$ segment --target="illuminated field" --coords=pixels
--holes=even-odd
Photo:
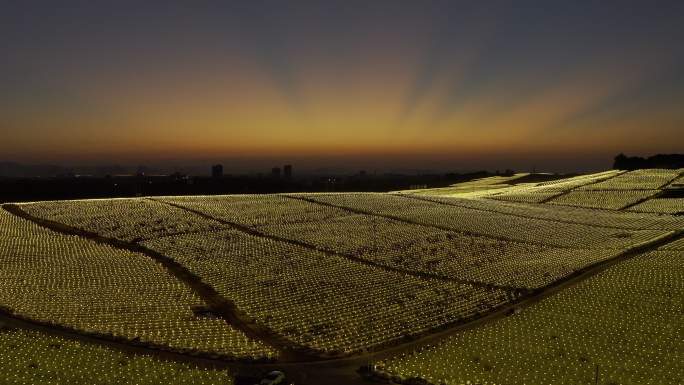
[[[466,383],[497,384],[519,384],[594,383],[596,377],[604,384],[678,384],[683,377],[682,358],[683,350],[681,312],[684,302],[684,267],[681,262],[682,252],[656,251],[641,255],[559,293],[522,312],[481,327],[460,333],[435,346],[380,362],[381,370],[406,378],[421,377],[433,383],[462,384]]]
[[[552,383],[559,370],[583,382],[596,363],[607,377],[619,381],[641,381],[641,375],[669,384],[678,367],[663,357],[663,372],[634,374],[634,369],[647,364],[637,349],[682,351],[667,336],[682,328],[674,318],[678,302],[657,305],[681,297],[680,247],[684,216],[670,215],[683,210],[680,199],[658,197],[684,170],[614,171],[548,182],[511,184],[515,179],[473,182],[462,188],[393,193],[349,193],[167,197],[46,202],[6,205],[0,216],[1,239],[0,304],[5,316],[82,336],[149,349],[224,361],[295,363],[356,356],[362,361],[389,348],[403,348],[403,354],[379,362],[383,375],[460,383],[468,380],[498,383],[507,375],[513,382],[536,381]],[[485,317],[496,318],[530,304],[521,314],[463,331],[459,330]],[[426,348],[421,341],[443,331],[457,332],[435,348]],[[629,306],[630,318],[619,318],[617,310]],[[634,328],[639,332],[619,334],[613,329]],[[528,357],[515,368],[512,362],[520,355]],[[26,344],[43,337],[25,334]],[[161,365],[159,376],[175,367]],[[606,344],[612,340],[625,348],[617,349]],[[558,292],[536,305],[533,300]],[[552,353],[543,365],[537,361]],[[582,336],[591,326],[599,329]],[[564,284],[581,281],[565,290]]]
[[[145,355],[133,355],[117,350],[64,338],[26,330],[0,328],[0,350],[11,353],[2,355],[2,365],[0,365],[0,376],[6,384],[41,384],[45,383],[68,384],[81,384],[104,383],[152,385],[164,383],[207,385],[220,384],[229,385],[234,383],[229,371],[201,369],[189,364],[164,361]]]

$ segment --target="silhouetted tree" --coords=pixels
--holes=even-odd
[[[684,155],[680,154],[658,154],[647,158],[639,157],[629,157],[621,153],[614,158],[614,162],[613,169],[630,170],[650,168],[666,168],[675,169],[684,167]]]

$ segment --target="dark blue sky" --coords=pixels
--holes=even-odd
[[[684,52],[684,1],[496,1],[474,2],[440,1],[251,1],[247,2],[7,1],[0,16],[0,129],[5,135],[0,151],[5,159],[67,163],[199,161],[224,158],[239,159],[246,165],[264,158],[294,157],[310,167],[328,162],[386,162],[387,166],[444,167],[451,164],[525,164],[547,160],[551,168],[573,168],[573,154],[583,153],[581,168],[602,168],[613,153],[683,152]]]

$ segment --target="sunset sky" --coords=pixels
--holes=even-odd
[[[0,160],[68,164],[235,162],[226,167],[261,167],[270,162],[293,162],[303,169],[339,165],[360,168],[468,169],[534,166],[550,172],[609,168],[612,156],[619,152],[637,155],[684,152],[684,1],[349,1],[159,1],[4,1],[0,13]]]

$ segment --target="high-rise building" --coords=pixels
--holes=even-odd
[[[223,166],[220,164],[216,164],[211,167],[211,174],[213,178],[222,178],[223,176]]]
[[[290,179],[292,176],[292,165],[287,164],[289,165],[284,165],[283,169],[284,177],[288,179]]]

